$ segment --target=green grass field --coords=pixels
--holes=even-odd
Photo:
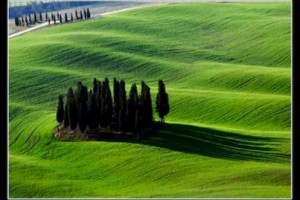
[[[199,3],[197,4],[173,4],[149,7],[115,14],[98,19],[46,28],[9,40],[9,193],[10,197],[290,197],[291,193],[290,173],[291,101],[291,66],[290,3]],[[80,79],[91,88],[93,77],[100,79],[107,77],[112,81],[113,77],[126,80],[127,93],[132,83],[144,80],[151,88],[153,104],[157,90],[157,80],[164,79],[169,94],[171,111],[166,119],[168,126],[150,139],[130,142],[64,142],[56,140],[51,136],[56,123],[55,118],[57,95],[66,93],[68,86],[75,86]]]

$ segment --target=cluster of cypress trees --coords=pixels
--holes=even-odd
[[[43,16],[41,12],[38,13],[34,12],[33,14],[29,14],[21,17],[15,17],[15,25],[18,26],[29,26],[30,24],[34,24],[39,22],[43,22],[44,20]]]
[[[35,11],[33,14],[26,15],[21,17],[15,17],[15,25],[18,26],[27,26],[38,23],[47,21],[50,25],[51,20],[52,21],[56,24],[58,20],[62,23],[65,22],[65,23],[76,20],[90,19],[91,17],[90,9],[89,8],[78,11],[76,9],[75,12],[75,17],[73,17],[73,13],[70,14],[70,18],[68,18],[68,14],[66,12],[64,15],[64,21],[62,16],[58,11],[56,14],[52,13],[48,15],[47,11],[46,13],[39,12],[38,15]]]
[[[153,113],[151,96],[150,92],[150,88],[143,80],[141,83],[141,92],[139,96],[136,84],[132,84],[128,98],[125,89],[125,83],[123,80],[119,81],[115,78],[113,84],[113,96],[111,92],[108,78],[105,78],[105,81],[100,81],[94,78],[93,87],[89,92],[87,87],[82,84],[82,82],[78,82],[75,92],[74,93],[72,88],[68,89],[65,105],[61,94],[58,98],[58,104],[56,117],[57,121],[65,127],[73,130],[79,127],[82,133],[87,129],[107,128],[116,129],[122,131],[141,131],[141,130],[153,127]],[[168,95],[167,95],[163,81],[159,81],[159,87],[162,87],[157,94],[157,105],[156,109],[160,117],[164,117],[169,111]]]

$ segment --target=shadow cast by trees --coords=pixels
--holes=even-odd
[[[167,125],[150,137],[140,140],[123,140],[123,142],[128,142],[137,143],[164,148],[176,151],[195,154],[224,159],[241,160],[255,161],[278,162],[289,162],[290,158],[290,154],[280,152],[278,149],[278,145],[288,141],[288,139],[267,137],[249,136],[240,134],[221,131],[212,129],[180,124],[167,124]]]

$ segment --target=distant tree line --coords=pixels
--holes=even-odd
[[[35,12],[31,14],[26,15],[19,17],[15,17],[15,25],[18,26],[27,26],[32,25],[38,23],[44,22],[48,22],[50,24],[53,20],[53,24],[55,24],[59,21],[61,23],[67,23],[75,20],[79,20],[90,19],[91,17],[90,9],[88,7],[87,9],[79,10],[79,13],[76,9],[73,17],[73,13],[70,13],[68,16],[68,13],[64,13],[64,18],[61,16],[63,15],[58,12],[56,13],[50,13],[52,14],[45,12],[47,13],[38,12],[40,13]]]
[[[141,83],[141,92],[139,95],[138,93],[136,84],[132,84],[128,97],[127,97],[124,80],[119,81],[114,77],[113,86],[113,95],[110,89],[108,77],[103,80],[105,81],[100,81],[94,78],[93,87],[89,92],[87,87],[80,82],[78,82],[77,87],[74,92],[71,86],[68,90],[65,103],[62,95],[59,95],[56,117],[61,126],[73,130],[78,128],[83,132],[87,129],[92,129],[107,128],[116,129],[120,131],[140,131],[144,129],[151,129],[153,126],[153,113],[151,96],[150,92],[150,88],[143,80]],[[156,111],[163,122],[164,117],[168,114],[170,109],[169,106],[168,94],[166,93],[165,86],[162,80],[160,80],[158,86],[159,86],[156,101]]]

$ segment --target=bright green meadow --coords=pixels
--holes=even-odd
[[[290,197],[291,191],[291,31],[290,3],[194,3],[192,4],[167,4],[147,7],[108,15],[102,18],[44,28],[9,40],[9,197],[193,197]],[[57,99],[59,94],[66,94],[68,86],[75,87],[80,80],[91,89],[93,78],[103,79],[108,76],[112,87],[113,77],[126,80],[127,94],[132,83],[139,84],[143,80],[151,87],[152,101],[154,106],[158,79],[164,80],[170,100],[171,110],[166,118],[167,126],[151,138],[139,141],[115,142],[69,142],[56,140],[52,134],[57,123],[55,119]],[[155,113],[155,119],[159,120]]]

